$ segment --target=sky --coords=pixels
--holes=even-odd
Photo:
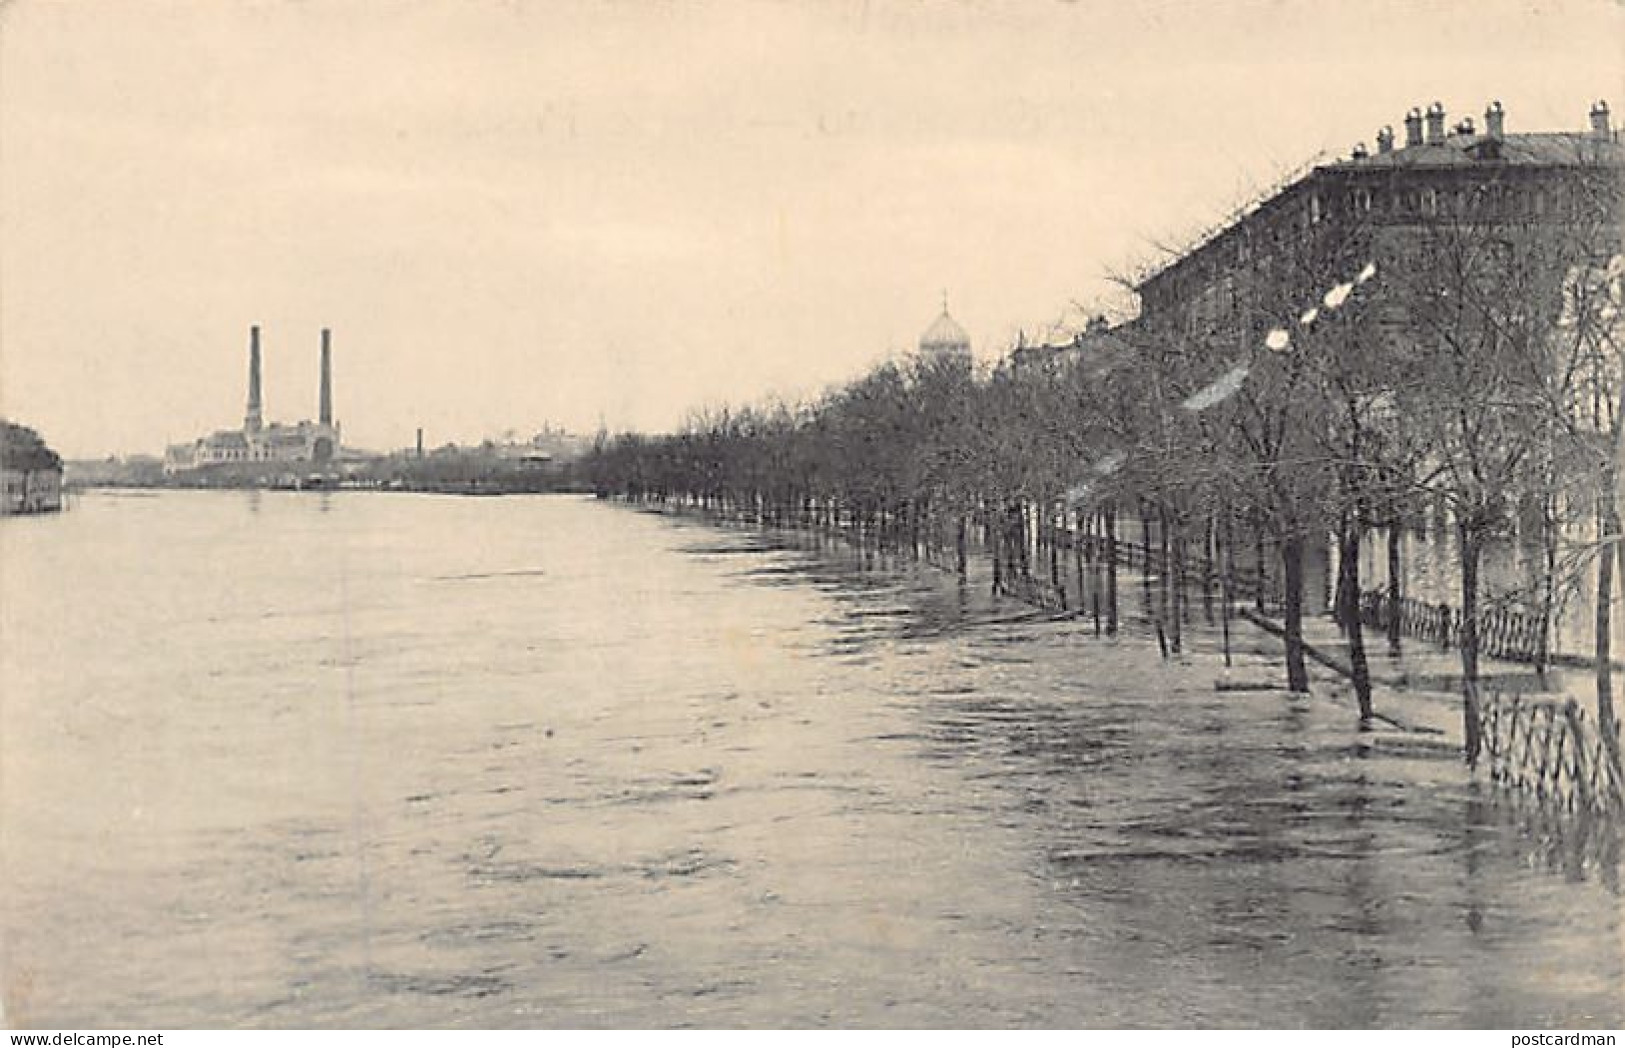
[[[1346,153],[1413,106],[1441,100],[1454,120],[1502,100],[1509,131],[1583,129],[1598,97],[1625,119],[1625,6],[1607,2],[1014,2],[786,0],[0,0],[0,414],[36,427],[66,457],[144,453],[242,422],[249,325],[263,328],[266,418],[290,422],[316,415],[319,329],[333,329],[335,408],[348,445],[380,451],[409,445],[422,425],[429,445],[535,433],[542,425],[670,430],[695,409],[774,398],[806,399],[910,348],[946,301],[984,361],[1099,312],[1132,313],[1122,282],[1305,163]]]

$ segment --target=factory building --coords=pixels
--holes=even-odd
[[[327,328],[321,331],[318,419],[290,423],[264,423],[262,399],[260,329],[254,325],[250,330],[248,390],[244,422],[240,429],[218,431],[188,443],[172,445],[166,450],[164,469],[167,476],[213,466],[296,465],[325,465],[335,458],[340,447],[340,428],[333,418],[331,334]]]

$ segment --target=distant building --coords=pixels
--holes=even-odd
[[[962,359],[968,362],[971,357],[971,345],[968,333],[950,316],[945,300],[942,311],[921,336],[918,345],[920,355],[927,359]]]
[[[0,495],[0,514],[9,515],[59,511],[62,507],[62,462],[57,453],[47,446],[33,429],[0,419]]]
[[[67,488],[109,486],[153,486],[162,482],[164,460],[154,456],[137,454],[122,457],[114,456],[93,460],[70,460],[65,462],[63,483]]]
[[[293,424],[263,423],[261,388],[261,358],[258,325],[251,328],[247,405],[242,429],[218,431],[189,443],[172,445],[165,451],[164,472],[170,476],[213,466],[326,465],[334,460],[340,448],[340,426],[333,420],[332,401],[330,331],[324,328],[321,333],[319,412],[317,421],[303,420]]]
[[[1008,355],[1007,365],[1013,372],[1024,373],[1045,371],[1054,372],[1067,365],[1111,353],[1115,354],[1124,344],[1104,316],[1096,316],[1090,320],[1084,330],[1077,332],[1068,342],[1028,344],[1023,341]]]

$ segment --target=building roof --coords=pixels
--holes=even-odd
[[[1357,156],[1324,166],[1330,170],[1406,169],[1467,167],[1496,161],[1519,166],[1566,167],[1625,163],[1625,147],[1613,133],[1607,137],[1585,132],[1551,132],[1492,135],[1457,131],[1450,134],[1441,141],[1397,147],[1389,151]]]
[[[919,346],[921,352],[970,351],[970,340],[968,334],[949,314],[945,307],[942,312],[920,337]]]
[[[1551,170],[1625,167],[1625,144],[1609,125],[1606,104],[1600,101],[1590,112],[1592,128],[1588,131],[1506,133],[1497,125],[1491,135],[1491,117],[1499,126],[1506,116],[1497,102],[1486,113],[1486,127],[1480,132],[1469,120],[1440,132],[1439,127],[1445,120],[1444,108],[1437,103],[1425,114],[1418,108],[1407,118],[1407,134],[1424,139],[1409,146],[1393,140],[1391,127],[1379,132],[1379,150],[1368,153],[1362,148],[1346,159],[1313,164],[1270,190],[1205,233],[1181,253],[1150,270],[1135,283],[1142,290],[1177,271],[1259,215],[1267,213],[1330,174],[1466,171],[1499,172],[1511,168]],[[1427,142],[1423,127],[1435,138]],[[1385,139],[1393,145],[1384,151]]]

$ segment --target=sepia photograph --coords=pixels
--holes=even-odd
[[[1470,1031],[1460,1043],[1610,1045],[1625,1025],[1625,141],[1625,3],[1593,0],[0,0],[0,1023],[12,1044],[165,1046],[208,1031],[590,1031],[1186,1031]]]

